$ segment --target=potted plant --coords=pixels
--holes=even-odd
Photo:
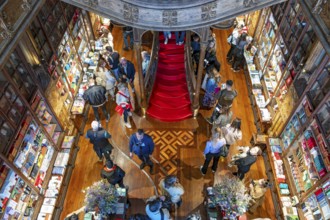
[[[224,218],[231,219],[236,219],[240,216],[244,214],[247,210],[250,199],[250,197],[243,182],[236,177],[226,175],[221,178],[219,182],[214,185],[213,190],[214,196],[211,197],[212,202],[217,206],[221,207],[222,214]]]
[[[86,189],[85,203],[87,212],[91,211],[95,211],[96,213],[101,215],[103,219],[107,219],[110,215],[116,213],[116,205],[118,202],[119,196],[115,187],[107,182],[108,181],[104,179],[97,182],[96,182],[91,186]]]

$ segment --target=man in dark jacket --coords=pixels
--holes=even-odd
[[[113,48],[111,46],[107,46],[106,49],[109,53],[107,60],[112,71],[114,72],[116,80],[119,81],[119,60],[120,56],[118,52],[117,51],[113,51]]]
[[[121,80],[121,82],[127,83],[131,86],[132,90],[132,92],[135,92],[134,87],[134,86],[135,68],[133,63],[129,61],[124,57],[123,56],[120,60],[119,69],[119,76]]]
[[[100,117],[98,111],[98,109],[100,106],[106,118],[106,122],[108,122],[110,118],[110,114],[107,112],[106,105],[105,106],[107,99],[106,92],[106,88],[100,85],[95,85],[95,81],[94,79],[90,79],[89,84],[89,88],[84,92],[83,96],[84,100],[89,102],[89,103],[92,107],[93,108],[95,117],[97,121],[100,121]]]
[[[122,188],[125,188],[125,186],[123,183],[123,179],[125,175],[125,171],[122,170],[118,165],[114,164],[113,163],[111,160],[108,160],[101,171],[101,178],[106,179],[110,184],[114,186],[117,184]]]
[[[150,155],[153,153],[154,149],[154,143],[151,137],[148,135],[144,133],[143,129],[139,129],[136,133],[131,135],[129,143],[130,156],[131,158],[133,157],[133,153],[137,155],[142,162],[139,169],[143,169],[146,165],[150,165],[150,173],[153,174],[153,163],[150,158]]]
[[[257,155],[261,155],[260,154],[254,155],[253,155],[249,152],[248,152],[246,157],[241,158],[235,161],[235,166],[236,164],[238,169],[237,173],[232,173],[235,175],[241,180],[243,180],[246,173],[249,172],[251,166],[255,163],[257,159]],[[261,151],[259,152],[261,153]]]
[[[98,121],[93,121],[91,125],[92,128],[88,130],[86,134],[86,138],[90,139],[90,143],[94,144],[93,145],[93,148],[99,158],[100,161],[104,160],[103,159],[103,154],[106,159],[107,160],[111,160],[110,155],[112,151],[113,147],[110,143],[108,139],[112,136],[105,130],[101,127]]]
[[[233,101],[236,97],[237,95],[237,91],[232,88],[233,84],[233,81],[231,80],[227,80],[226,83],[226,88],[220,91],[216,98],[218,99],[216,106],[213,111],[211,118],[205,119],[211,124],[213,124],[214,120],[219,117],[219,115],[225,111],[226,110],[231,108]]]

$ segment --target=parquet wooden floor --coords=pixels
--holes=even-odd
[[[204,197],[203,193],[205,188],[212,185],[219,180],[223,174],[233,171],[233,168],[228,168],[226,161],[219,162],[218,172],[214,174],[210,171],[204,176],[201,175],[199,168],[204,161],[203,152],[205,144],[209,137],[208,126],[204,118],[210,115],[212,111],[206,110],[202,110],[196,119],[191,119],[176,123],[163,123],[147,117],[142,119],[139,115],[133,114],[133,129],[126,129],[123,125],[122,119],[114,111],[115,104],[112,101],[108,106],[111,110],[111,118],[108,126],[103,118],[102,123],[112,135],[112,141],[116,149],[113,156],[116,163],[127,172],[123,183],[129,186],[129,195],[131,199],[132,205],[127,214],[138,213],[143,213],[145,206],[145,199],[155,194],[159,179],[157,175],[160,171],[161,167],[166,167],[165,158],[169,157],[171,165],[168,172],[172,172],[175,159],[177,162],[176,172],[185,190],[183,197],[183,203],[177,213],[172,215],[174,219],[184,219],[191,213],[199,211],[205,220],[205,210],[203,204]],[[188,143],[188,146],[176,147],[177,155],[173,150],[175,145],[168,143],[168,154],[164,154],[158,158],[161,164],[156,164],[156,175],[150,175],[148,170],[140,170],[138,166],[140,162],[136,156],[131,159],[127,156],[129,152],[128,145],[128,137],[137,130],[137,126],[143,128],[152,135],[156,134],[162,136],[162,140],[156,140],[156,144],[157,150],[164,148],[166,141],[161,132],[167,132],[171,135],[184,130],[187,132],[193,132],[193,144]],[[217,37],[217,56],[221,64],[222,83],[231,78],[234,82],[234,87],[238,92],[238,96],[235,100],[232,108],[234,115],[241,118],[243,122],[242,124],[243,138],[237,145],[249,145],[252,134],[256,132],[253,115],[248,96],[244,73],[242,72],[235,73],[231,71],[230,66],[226,61],[226,54],[229,49],[226,39],[230,32],[230,30],[221,31],[216,29],[214,32]],[[100,178],[99,173],[102,166],[97,160],[97,157],[92,149],[92,145],[82,136],[79,142],[80,151],[79,151],[69,188],[61,218],[62,220],[68,214],[82,207],[84,198],[82,190]],[[247,214],[243,219],[252,219],[258,217],[275,219],[274,210],[271,198],[270,192],[267,192],[264,204],[252,215]],[[124,56],[130,60],[137,66],[136,62],[135,55],[132,51],[121,51],[123,43],[121,28],[115,27],[113,31],[115,50],[119,51],[121,56]],[[263,159],[260,157],[252,167],[246,178],[246,184],[251,179],[257,179],[266,177]],[[85,131],[90,128],[90,123],[94,117],[91,110]],[[183,143],[187,143],[189,139],[182,140],[183,135],[177,134],[176,140],[180,139]],[[138,90],[138,78],[136,75],[135,84]],[[230,154],[235,153],[235,147],[232,147]],[[157,153],[155,152],[154,156],[157,161]]]

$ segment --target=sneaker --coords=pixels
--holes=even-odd
[[[233,69],[234,72],[239,72],[241,70],[239,69]]]
[[[108,116],[106,118],[106,122],[109,122],[110,118],[110,114],[108,114]]]
[[[145,163],[141,163],[140,166],[141,171],[145,166]]]
[[[183,45],[184,43],[184,41],[180,42],[179,41],[179,45]]]
[[[135,93],[135,89],[133,87],[132,89],[132,93]]]
[[[169,33],[168,38],[171,39],[171,33]]]
[[[215,173],[216,171],[212,169],[212,172]]]
[[[103,162],[103,158],[99,158],[98,162],[99,160],[99,162]]]
[[[129,51],[129,48],[128,47],[124,47],[123,50],[128,51]]]
[[[165,46],[168,42],[168,38],[166,38],[164,42]]]
[[[131,124],[129,123],[125,123],[125,126],[130,129],[131,128]]]
[[[202,170],[203,166],[200,166],[200,170],[203,176],[206,174],[202,172]]]
[[[128,116],[132,116],[132,112],[128,112]]]
[[[176,42],[176,45],[179,45],[179,42]]]
[[[150,174],[153,175],[154,174],[153,170],[153,166],[150,166]]]

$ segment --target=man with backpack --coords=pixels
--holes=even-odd
[[[93,148],[95,152],[99,158],[99,162],[103,160],[103,155],[106,159],[107,160],[111,160],[110,157],[113,147],[110,143],[108,139],[112,137],[111,136],[106,130],[101,127],[99,122],[98,121],[94,121],[90,124],[92,128],[88,130],[86,134],[86,138],[90,139],[90,143],[94,144],[93,145]]]
[[[111,160],[108,160],[101,171],[101,178],[106,179],[110,184],[114,186],[117,184],[122,188],[125,188],[125,186],[123,183],[123,179],[125,175],[125,171],[121,169],[118,165],[114,164],[113,163]]]

